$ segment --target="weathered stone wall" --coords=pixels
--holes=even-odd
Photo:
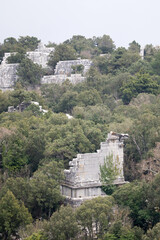
[[[72,66],[79,65],[83,65],[84,67],[83,75],[84,74],[89,70],[89,69],[92,63],[92,61],[88,59],[80,59],[76,60],[62,61],[60,61],[58,62],[55,69],[55,74],[57,75],[61,74],[70,76],[72,72]]]
[[[0,89],[3,91],[8,90],[12,90],[15,83],[18,78],[16,74],[16,71],[19,64],[8,64],[7,59],[12,54],[17,54],[15,53],[5,53],[3,60],[0,66]],[[27,55],[33,62],[38,64],[42,66],[43,68],[47,67],[48,57],[49,59],[49,55],[53,50],[54,52],[54,48],[49,48],[45,47],[41,42],[38,46],[38,48],[33,52],[27,52]]]
[[[84,77],[80,74],[70,74],[72,75],[68,77],[67,75],[52,75],[44,76],[41,81],[41,84],[61,84],[68,79],[72,84],[75,84],[85,81],[85,77]]]
[[[49,48],[45,47],[42,43],[39,43],[38,48],[34,51],[31,52],[27,52],[27,57],[33,61],[33,62],[38,64],[42,66],[44,68],[48,67],[47,64],[47,63],[49,59],[49,54],[52,52],[54,52],[54,48]]]
[[[3,91],[8,90],[12,90],[13,87],[17,79],[17,75],[16,74],[17,68],[19,64],[5,64],[5,62],[3,62],[0,66],[0,89]]]
[[[92,61],[88,59],[78,59],[80,60],[76,60],[62,61],[58,62],[55,69],[55,75],[52,75],[44,76],[41,81],[42,84],[50,84],[54,83],[57,84],[61,84],[68,79],[72,84],[76,84],[85,81],[85,76],[83,76],[89,69],[92,63]],[[14,53],[5,53],[3,60],[0,66],[0,89],[4,90],[8,89],[12,89],[18,77],[16,76],[16,72],[18,65],[19,64],[8,64],[7,62],[7,58],[12,54],[16,54]],[[31,52],[27,52],[27,55],[33,62],[38,64],[45,68],[47,67],[47,63],[49,58],[49,54],[54,51],[54,48],[49,48],[45,47],[42,43],[40,43],[35,51]],[[82,74],[72,74],[72,66],[75,65],[83,65],[84,69]]]
[[[115,136],[110,133],[106,141],[101,143],[100,148],[96,153],[92,153],[78,154],[76,158],[72,160],[69,164],[70,166],[69,170],[64,170],[65,176],[65,180],[62,186],[62,194],[72,201],[82,200],[93,197],[98,196],[105,195],[101,190],[100,171],[100,165],[103,165],[106,157],[113,155],[113,162],[116,167],[118,167],[119,173],[113,184],[124,184],[123,163],[123,139],[119,140],[119,136]]]

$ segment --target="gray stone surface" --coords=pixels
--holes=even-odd
[[[43,68],[47,68],[47,66],[48,68],[47,63],[49,59],[49,54],[52,52],[54,52],[54,48],[48,48],[44,46],[45,45],[40,42],[37,49],[36,50],[31,52],[27,52],[27,54],[28,58],[32,60],[33,62],[38,64],[42,66]]]
[[[79,65],[83,65],[84,67],[83,75],[84,74],[89,70],[89,69],[92,63],[92,61],[88,59],[80,59],[76,60],[62,61],[60,61],[58,62],[55,69],[55,75],[57,75],[61,74],[70,76],[72,72],[72,66]]]
[[[15,83],[17,79],[16,71],[18,66],[18,64],[7,64],[6,65],[5,60],[4,60],[2,64],[0,66],[0,89],[3,91],[8,90],[12,90]]]
[[[68,79],[72,84],[75,84],[85,81],[86,78],[84,77],[80,74],[71,74],[71,76],[64,75],[58,74],[60,75],[52,75],[44,76],[41,81],[41,84],[61,84]]]
[[[103,165],[105,160],[107,156],[113,155],[113,161],[114,165],[118,167],[119,173],[114,183],[120,185],[125,183],[124,179],[123,166],[123,137],[119,139],[119,136],[114,135],[113,136],[111,132],[105,142],[100,143],[100,149],[96,153],[92,153],[78,154],[76,158],[69,163],[70,167],[69,169],[64,171],[65,175],[65,180],[62,186],[62,194],[67,198],[69,202],[75,203],[90,198],[104,195],[101,189],[100,172],[100,165]]]
[[[72,84],[76,84],[85,81],[85,75],[86,73],[89,69],[92,63],[92,61],[88,59],[79,59],[77,60],[61,61],[57,63],[55,70],[55,74],[53,75],[44,76],[41,81],[42,84],[50,84],[54,83],[57,84],[61,84],[68,79]],[[12,54],[17,54],[15,53],[5,53],[3,60],[0,66],[0,89],[4,91],[13,89],[13,87],[15,83],[18,78],[16,75],[16,71],[18,66],[18,64],[8,64],[7,62],[7,58]],[[27,55],[33,62],[38,64],[45,68],[47,67],[47,63],[49,58],[49,53],[54,52],[54,48],[49,48],[45,47],[42,43],[40,43],[35,51],[31,52],[27,52]],[[72,66],[75,65],[80,65],[81,63],[84,67],[84,70],[82,74],[72,74]]]

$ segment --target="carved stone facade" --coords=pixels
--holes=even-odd
[[[120,185],[125,183],[123,169],[123,143],[124,137],[119,138],[119,136],[112,135],[111,132],[105,142],[100,143],[100,149],[96,153],[92,153],[78,154],[76,158],[72,160],[69,164],[70,166],[69,170],[64,171],[65,176],[65,180],[62,186],[62,194],[66,197],[67,201],[73,205],[77,206],[81,204],[84,200],[99,196],[104,195],[101,189],[100,172],[100,165],[103,165],[106,157],[113,155],[113,161],[114,165],[118,167],[119,173],[114,183]]]

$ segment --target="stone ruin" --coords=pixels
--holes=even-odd
[[[55,74],[54,75],[50,75],[44,76],[41,80],[41,84],[50,84],[54,83],[57,84],[61,84],[68,79],[72,84],[76,84],[85,80],[85,75],[86,73],[89,69],[92,63],[92,61],[87,59],[79,59],[77,60],[61,61],[57,63],[55,70]],[[3,91],[8,90],[12,90],[14,86],[14,85],[18,78],[16,74],[17,68],[19,64],[8,64],[7,59],[12,54],[17,54],[15,53],[5,53],[3,60],[0,66],[0,89]],[[29,52],[26,53],[27,57],[33,61],[33,62],[38,64],[42,66],[44,68],[48,68],[47,63],[49,59],[49,53],[54,52],[54,48],[50,48],[46,47],[41,43],[39,43],[38,47],[35,51]],[[84,67],[82,74],[72,74],[72,66],[76,66],[77,65],[83,65]]]
[[[61,187],[62,195],[66,196],[66,202],[74,206],[78,206],[85,200],[90,199],[94,197],[101,196],[105,195],[101,188],[102,184],[100,180],[100,166],[104,164],[105,159],[110,156],[113,156],[113,164],[118,167],[118,175],[113,184],[121,185],[126,183],[124,179],[123,166],[123,159],[124,161],[123,152],[123,143],[124,139],[128,137],[128,134],[118,134],[110,132],[106,141],[100,144],[100,149],[96,153],[92,153],[78,154],[76,158],[69,162],[70,169],[64,171],[65,179]]]
[[[41,105],[37,102],[33,101],[29,101],[27,102],[23,102],[19,104],[16,108],[13,106],[9,106],[8,109],[8,113],[18,112],[22,112],[28,107],[32,104],[37,106],[39,109],[39,111],[43,113],[44,114],[48,112],[48,110],[43,109]]]
[[[3,60],[0,66],[0,89],[3,91],[8,90],[12,90],[14,86],[14,85],[18,78],[16,74],[17,68],[19,64],[8,64],[7,59],[12,54],[17,54],[15,53],[5,53]],[[28,58],[32,60],[33,62],[38,64],[42,66],[43,68],[47,67],[47,63],[49,58],[49,54],[54,51],[54,48],[49,48],[45,47],[42,43],[39,43],[38,47],[35,51],[26,53]]]
[[[83,74],[85,74],[89,69],[92,63],[92,61],[88,59],[79,59],[77,60],[73,60],[63,61],[59,61],[56,66],[55,71],[55,75],[63,74],[70,75],[71,75],[72,71],[72,66],[81,65],[85,66],[84,67]]]
[[[87,59],[79,59],[77,60],[59,61],[56,66],[54,73],[54,75],[44,76],[42,79],[41,83],[44,84],[53,84],[51,83],[57,84],[61,84],[65,81],[68,80],[73,84],[77,84],[81,82],[85,81],[86,78],[85,75],[91,66],[92,62],[91,60]],[[84,69],[82,73],[83,74],[72,74],[72,66],[76,66],[78,65],[83,65]]]
[[[52,47],[53,48],[49,47],[45,47],[44,44],[43,44],[40,42],[37,49],[36,50],[31,52],[27,52],[27,57],[33,61],[33,62],[38,64],[42,66],[42,68],[47,68],[47,66],[48,68],[47,63],[49,59],[49,54],[52,52],[54,52],[54,48]]]

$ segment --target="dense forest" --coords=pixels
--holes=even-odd
[[[77,35],[60,44],[49,42],[47,46],[56,48],[51,54],[48,63],[48,68],[44,69],[27,58],[25,53],[36,49],[40,41],[35,37],[6,38],[0,46],[0,61],[6,52],[18,52],[8,57],[8,63],[20,63],[17,72],[18,78],[13,91],[0,92],[0,238],[4,240],[14,239],[31,240],[68,240],[72,239],[125,240],[160,240],[160,158],[160,48],[149,44],[144,47],[144,57],[140,55],[141,46],[135,41],[130,43],[128,48],[116,47],[112,39],[107,34],[100,37],[87,38]],[[64,199],[60,191],[60,185],[64,178],[63,170],[68,167],[68,163],[79,153],[95,152],[99,148],[100,142],[105,140],[110,131],[129,133],[129,138],[125,140],[124,155],[124,164],[125,180],[130,182],[122,186],[114,188],[108,197],[104,198],[99,197],[85,202],[79,207],[75,209],[64,205]],[[78,59],[92,59],[92,65],[87,73],[85,82],[73,85],[67,80],[62,84],[41,85],[40,81],[43,74],[52,74],[58,61]],[[8,106],[16,107],[20,102],[37,101],[48,111],[45,115],[40,111],[38,106],[31,104],[22,112],[8,112]],[[82,72],[82,66],[73,66],[73,73]],[[73,115],[72,119],[67,118],[66,113]]]

